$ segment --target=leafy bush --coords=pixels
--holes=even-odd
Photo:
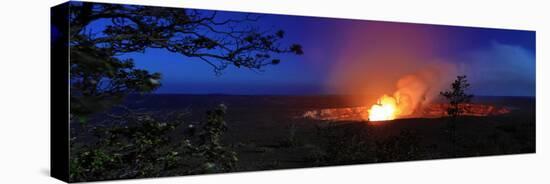
[[[214,110],[207,112],[207,121],[196,126],[183,127],[183,131],[180,125],[184,124],[182,114],[176,114],[168,118],[157,118],[147,113],[129,113],[118,118],[112,117],[111,121],[119,125],[104,127],[94,127],[91,131],[94,138],[84,141],[85,137],[74,137],[71,145],[70,174],[71,181],[87,181],[111,179],[169,176],[205,173],[225,172],[234,169],[238,160],[235,152],[228,150],[221,142],[221,138],[226,130],[226,124],[224,120],[226,108],[223,104]],[[198,134],[190,133],[184,134],[181,132],[192,132],[190,129],[200,128]],[[84,140],[75,141],[80,138]]]

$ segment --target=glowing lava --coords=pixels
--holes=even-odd
[[[372,107],[368,110],[369,118],[370,121],[379,121],[392,120],[396,118],[399,113],[398,110],[397,106],[397,102],[395,98],[385,95],[379,99],[377,104],[372,105]]]

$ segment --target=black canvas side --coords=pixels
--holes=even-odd
[[[51,115],[51,120],[50,124],[51,132],[51,148],[50,152],[51,156],[51,176],[65,182],[69,182],[69,86],[69,39],[68,35],[69,29],[69,23],[68,19],[69,13],[69,3],[64,3],[51,8],[51,62],[50,77],[51,84],[50,88],[51,95],[50,99]]]

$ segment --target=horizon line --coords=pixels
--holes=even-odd
[[[146,94],[133,93],[129,95],[195,95],[200,96],[198,95],[207,96],[212,96],[216,95],[221,96],[379,96],[381,95],[365,94],[338,94],[324,93],[314,94],[316,93],[310,94],[257,94],[235,93],[188,93],[168,92],[170,93],[164,92],[155,92]],[[536,95],[530,96],[532,95],[499,95],[473,94],[475,99],[475,97],[535,97],[536,99]]]

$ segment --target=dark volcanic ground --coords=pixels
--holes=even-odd
[[[349,121],[327,121],[299,118],[305,111],[326,108],[347,107],[365,105],[358,103],[350,103],[345,96],[235,96],[213,95],[149,95],[129,97],[126,104],[132,109],[161,113],[173,111],[189,111],[188,123],[205,121],[205,112],[221,103],[225,104],[228,108],[226,120],[230,130],[224,135],[224,142],[237,152],[239,160],[238,170],[242,171],[332,165],[430,159],[471,156],[526,153],[535,153],[535,97],[476,97],[473,102],[478,103],[503,106],[511,109],[510,113],[504,115],[483,117],[465,117],[456,124],[454,144],[449,138],[449,118],[428,118],[403,119],[381,122]],[[332,146],[344,151],[333,153]]]

